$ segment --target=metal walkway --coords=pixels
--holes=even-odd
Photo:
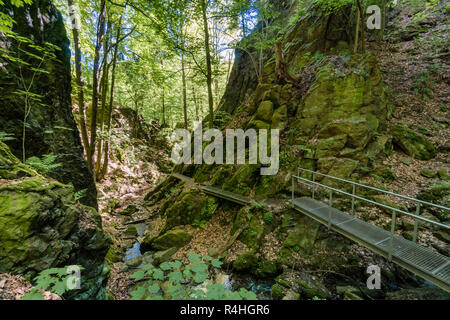
[[[247,205],[251,204],[252,200],[248,197],[244,196],[218,188],[210,186],[202,185],[198,186],[207,194],[233,202],[243,205]],[[195,181],[191,178],[178,173],[173,173],[172,176],[180,180],[193,183]]]
[[[450,288],[450,258],[435,252],[416,243],[417,235],[417,221],[421,220],[448,229],[448,225],[442,224],[419,216],[420,205],[430,205],[445,210],[450,210],[449,208],[444,207],[401,195],[393,194],[399,197],[419,203],[415,214],[410,213],[372,201],[356,195],[354,187],[351,194],[335,188],[315,182],[315,175],[321,175],[362,187],[372,189],[376,188],[304,169],[299,169],[313,174],[313,181],[298,176],[293,176],[292,193],[292,199],[288,202],[293,208],[305,214],[335,231],[381,255],[399,265],[449,292]],[[354,199],[360,199],[384,207],[389,207],[393,212],[391,228],[391,232],[361,220],[353,215],[342,212],[332,207],[333,191],[339,193],[352,196],[352,213],[354,209]],[[415,217],[415,229],[414,241],[409,241],[395,234],[396,213],[402,213]],[[309,197],[294,198],[295,180],[313,188],[313,197],[318,186],[328,189],[330,193],[329,205]],[[390,192],[377,189],[381,192],[394,194]]]

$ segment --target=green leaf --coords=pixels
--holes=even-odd
[[[194,253],[189,253],[188,256],[189,261],[193,263],[197,263],[201,261],[199,255]]]
[[[158,280],[163,280],[164,278],[164,272],[159,269],[155,269],[153,273],[153,279]]]
[[[167,262],[165,262],[161,264],[160,267],[162,270],[166,271],[171,269],[171,265]]]
[[[137,289],[130,292],[131,300],[140,300],[144,297],[146,290],[143,286],[136,288]]]
[[[169,276],[169,282],[173,283],[174,282],[179,283],[182,279],[182,273],[178,271],[174,271],[174,272],[169,273],[168,278]]]
[[[150,294],[156,294],[160,289],[159,285],[157,284],[159,283],[154,282],[152,285],[148,286],[148,288],[147,289]]]
[[[191,266],[191,270],[198,273],[199,272],[205,272],[208,268],[206,264],[204,263],[199,263],[201,264],[196,264]]]
[[[211,265],[216,268],[221,268],[221,267],[223,263],[218,259],[214,259],[213,261],[212,259]]]
[[[135,272],[131,275],[132,276],[130,277],[136,281],[142,280],[146,275],[144,271],[140,270],[139,270]]]
[[[207,278],[208,280],[209,275],[206,273],[196,273],[194,277],[193,276],[193,280],[197,283],[203,283]]]
[[[181,268],[182,264],[181,261],[177,260],[176,261],[170,262],[170,266],[171,264],[172,269],[177,269]]]
[[[21,300],[45,300],[43,293],[37,292],[32,290],[32,291],[29,292],[22,296]]]

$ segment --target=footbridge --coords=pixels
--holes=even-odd
[[[429,224],[435,228],[439,228],[448,231],[449,225],[428,219],[420,215],[422,208],[432,208],[436,210],[442,210],[447,213],[450,208],[402,195],[352,181],[305,169],[300,168],[297,175],[292,177],[292,197],[288,202],[291,207],[363,246],[442,288],[448,292],[450,288],[450,262],[449,258],[417,243],[417,235],[419,231],[419,222]],[[355,200],[382,208],[392,212],[390,231],[359,219],[355,214]],[[357,191],[364,189],[380,194],[385,194],[402,199],[415,204],[416,211],[413,213],[372,200],[359,195]],[[412,241],[395,234],[396,228],[397,215],[405,215],[414,219],[414,228]],[[349,197],[351,201],[351,208],[348,214],[333,207],[333,196],[338,194]],[[311,192],[311,197],[295,197],[295,189],[298,184],[306,186]],[[319,188],[329,191],[327,203],[315,199]],[[342,189],[324,184],[317,181],[327,177],[327,181],[333,181],[337,184],[347,186]]]

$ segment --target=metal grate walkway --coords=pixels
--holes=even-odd
[[[385,257],[391,256],[393,262],[446,290],[450,292],[450,260],[449,258],[396,235],[392,237],[390,232],[363,221],[353,216],[340,211],[321,202],[308,197],[303,197],[289,200],[290,205],[297,210],[303,213],[343,235],[379,254]]]

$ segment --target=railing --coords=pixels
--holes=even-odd
[[[445,224],[428,219],[420,216],[420,209],[421,205],[425,205],[448,211],[450,210],[450,208],[402,195],[363,184],[314,171],[302,168],[298,168],[297,176],[292,176],[292,200],[294,199],[295,187],[294,178],[298,182],[306,185],[312,188],[312,198],[315,199],[316,185],[324,188],[330,190],[329,201],[329,206],[333,206],[333,191],[346,195],[351,197],[351,212],[354,216],[355,206],[355,199],[361,200],[392,211],[390,246],[388,260],[392,259],[393,242],[394,238],[396,223],[396,214],[399,213],[404,214],[413,218],[415,222],[414,225],[413,242],[417,242],[418,226],[418,221],[420,220],[446,229],[450,229],[450,226]],[[356,195],[356,187],[361,187],[382,193],[392,195],[402,199],[412,201],[416,203],[416,210],[415,214],[381,203]],[[316,182],[316,175],[318,175],[342,182],[348,183],[352,185],[352,193],[351,193]],[[300,177],[300,171],[307,172],[312,174],[312,180]],[[328,227],[331,228],[331,211],[329,212]]]

